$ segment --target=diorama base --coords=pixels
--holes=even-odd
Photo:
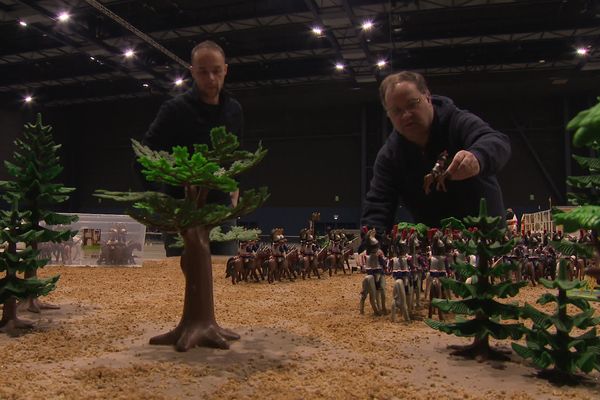
[[[510,361],[478,361],[452,356],[448,345],[467,345],[473,339],[455,337],[429,328],[422,320],[428,308],[424,300],[413,322],[391,322],[391,315],[375,316],[369,311],[360,316],[358,306],[363,274],[343,274],[269,284],[265,281],[232,284],[225,276],[225,257],[213,257],[213,280],[216,323],[241,335],[239,340],[228,341],[229,350],[197,346],[185,352],[177,352],[174,346],[156,346],[149,344],[151,338],[173,329],[180,321],[183,303],[184,283],[178,257],[146,261],[142,268],[89,268],[48,266],[39,271],[41,278],[61,274],[56,290],[41,300],[61,306],[59,310],[43,310],[38,314],[23,311],[18,318],[31,320],[35,327],[15,338],[0,333],[0,380],[11,384],[0,386],[0,399],[94,398],[161,399],[373,399],[572,399],[600,398],[600,373],[590,373],[587,381],[575,386],[558,386],[536,375],[536,369],[513,353]],[[514,301],[534,303],[546,289],[525,287]],[[511,342],[490,340],[493,349],[509,347]],[[388,284],[387,300],[392,299],[392,287]]]

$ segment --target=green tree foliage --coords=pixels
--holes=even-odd
[[[600,318],[594,316],[594,312],[588,301],[593,299],[567,294],[570,289],[580,289],[586,286],[586,282],[578,280],[568,281],[567,260],[560,260],[558,277],[555,281],[539,280],[547,289],[558,289],[558,296],[548,293],[541,296],[537,302],[542,305],[553,302],[557,304],[554,314],[547,314],[526,303],[523,312],[523,316],[533,321],[532,329],[527,330],[526,347],[513,342],[512,347],[521,356],[532,360],[534,364],[552,377],[558,377],[574,380],[577,370],[587,373],[595,369],[600,371],[600,338],[597,337],[595,325],[600,324]],[[583,157],[575,155],[572,157],[590,174],[583,176],[569,176],[566,183],[576,192],[569,193],[569,202],[578,207],[568,212],[553,210],[554,223],[564,226],[565,231],[571,232],[583,229],[592,230],[592,243],[552,242],[553,247],[563,255],[594,258],[594,250],[598,251],[598,233],[600,226],[600,198],[598,190],[600,189],[600,157]],[[578,147],[588,147],[597,153],[600,149],[600,102],[591,108],[581,112],[567,124],[567,131],[574,131],[573,144]],[[573,315],[568,315],[567,308],[569,304],[581,311]],[[587,331],[577,336],[570,336],[574,328]],[[597,266],[590,269],[599,270]],[[552,370],[547,369],[554,366]]]
[[[596,253],[600,253],[600,245],[598,241],[598,233],[600,229],[600,157],[597,156],[600,152],[600,102],[588,110],[583,110],[568,123],[567,130],[574,132],[573,145],[577,147],[587,147],[595,152],[596,157],[585,157],[573,155],[574,158],[583,169],[590,173],[583,176],[571,176],[567,178],[567,184],[575,191],[568,194],[569,202],[578,207],[568,212],[553,209],[553,217],[556,224],[563,225],[566,232],[571,232],[581,229],[592,230],[592,243],[588,245],[595,249]]]
[[[25,125],[23,137],[15,141],[15,150],[12,161],[5,161],[5,165],[13,181],[2,182],[0,188],[7,192],[12,193],[14,198],[18,199],[20,207],[23,211],[28,211],[28,220],[32,229],[41,233],[36,236],[36,241],[28,243],[35,249],[38,242],[61,242],[70,239],[78,232],[69,230],[59,231],[51,230],[46,226],[59,225],[66,225],[76,221],[78,217],[59,214],[50,210],[69,199],[69,194],[75,190],[55,181],[63,170],[58,154],[61,145],[55,143],[52,134],[52,127],[43,125],[41,114],[37,114],[36,124],[29,123]]]
[[[184,187],[186,196],[181,200],[159,192],[116,192],[97,189],[96,196],[104,198],[133,203],[132,208],[128,210],[128,214],[141,223],[158,228],[166,232],[178,232],[197,226],[207,226],[214,227],[227,220],[251,213],[268,198],[267,189],[249,190],[242,194],[236,207],[230,207],[226,205],[207,203],[206,198],[209,190],[218,190],[228,192],[234,192],[238,187],[234,177],[252,167],[263,159],[267,151],[260,146],[254,153],[236,149],[240,146],[237,137],[222,127],[211,129],[211,140],[212,148],[204,144],[196,144],[192,155],[185,146],[175,146],[171,153],[153,150],[132,139],[134,152],[143,168],[142,173],[148,181]]]
[[[62,230],[50,230],[49,226],[70,224],[78,219],[73,216],[67,216],[56,213],[52,209],[69,198],[69,193],[73,192],[75,188],[69,188],[55,181],[63,170],[58,154],[61,145],[55,143],[52,134],[52,127],[43,125],[41,114],[37,114],[36,122],[25,124],[23,136],[15,141],[15,150],[12,160],[3,162],[12,180],[0,182],[0,189],[4,194],[5,200],[14,205],[18,204],[20,211],[24,212],[28,229],[34,231],[36,235],[28,235],[25,243],[35,252],[39,242],[60,242],[68,240],[75,235],[78,231]],[[27,307],[30,311],[39,312],[41,308],[56,308],[58,307],[38,302],[37,297],[31,296]],[[24,270],[26,279],[31,278],[36,282],[37,268],[46,264],[46,262],[38,264]]]
[[[46,264],[48,260],[37,260],[37,251],[29,246],[22,250],[17,251],[17,243],[35,243],[41,235],[39,231],[31,230],[26,222],[29,216],[29,212],[18,212],[17,201],[13,201],[13,211],[0,210],[0,242],[6,242],[7,246],[6,250],[0,253],[0,272],[5,272],[5,276],[0,281],[0,303],[4,303],[13,297],[23,299],[32,296],[36,297],[47,294],[53,290],[58,279],[58,275],[48,279],[22,279],[18,274],[34,270]]]
[[[469,239],[465,244],[457,243],[458,250],[468,255],[478,255],[478,262],[476,267],[467,263],[453,264],[457,275],[475,277],[470,284],[447,278],[441,278],[443,286],[451,289],[461,300],[433,299],[433,305],[443,311],[470,317],[471,319],[461,318],[449,323],[431,320],[425,320],[426,324],[433,328],[449,334],[467,337],[474,337],[474,342],[469,346],[457,348],[456,354],[480,358],[502,358],[501,354],[489,347],[489,337],[500,339],[512,338],[517,339],[523,335],[523,325],[519,323],[502,324],[500,319],[519,319],[519,307],[516,305],[496,302],[495,297],[502,298],[514,297],[522,287],[527,285],[527,281],[519,282],[504,281],[495,284],[494,280],[505,276],[506,272],[514,268],[513,264],[498,262],[492,265],[492,260],[509,253],[515,244],[513,240],[502,244],[506,229],[501,218],[488,216],[486,202],[481,199],[479,216],[475,217],[470,216],[463,219],[464,223],[454,218],[442,220],[442,226],[462,229],[464,237]]]
[[[533,321],[532,329],[526,329],[526,347],[513,342],[512,347],[517,354],[532,361],[539,368],[545,370],[554,365],[553,371],[546,371],[557,377],[574,379],[574,374],[579,370],[587,373],[595,369],[600,371],[600,339],[597,335],[595,326],[600,322],[600,317],[594,317],[594,309],[590,306],[589,299],[568,294],[569,290],[585,287],[585,282],[578,280],[570,281],[568,276],[566,260],[560,260],[558,278],[553,282],[540,277],[540,281],[547,289],[558,289],[558,295],[545,293],[537,300],[538,304],[556,303],[556,308],[554,314],[548,314],[539,310],[528,304],[524,306],[522,314]],[[573,315],[568,315],[567,308],[569,304],[581,311]],[[575,328],[586,332],[576,336],[570,335]]]

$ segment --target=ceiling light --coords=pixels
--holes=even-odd
[[[25,103],[29,103],[33,101],[33,97],[28,95],[29,96],[25,96],[23,100],[24,100]]]
[[[149,84],[148,83],[144,83],[141,85],[145,88],[148,88],[149,86]]]
[[[343,69],[345,68],[344,64],[340,63],[336,63],[335,65],[335,69],[339,71],[345,70]]]
[[[576,51],[578,55],[583,56],[588,54],[588,48],[582,47],[578,47]]]
[[[124,52],[124,56],[127,58],[130,58],[134,56],[135,54],[134,50],[130,49],[128,49]]]
[[[70,18],[70,14],[67,12],[61,12],[57,17],[57,19],[61,22],[65,22],[69,20]]]
[[[384,60],[379,60],[376,65],[377,65],[378,68],[382,68],[386,66],[387,62]]]
[[[23,26],[21,27],[26,27],[28,25],[25,21],[21,20],[19,21],[19,25]]]
[[[317,26],[316,26],[312,28],[312,32],[317,36],[321,36],[323,33],[323,29]]]
[[[366,20],[368,21],[363,22],[362,27],[363,30],[368,31],[372,29],[373,27],[374,26],[372,21],[370,20]]]
[[[541,63],[545,63],[547,61],[545,59],[541,59],[537,62]]]
[[[181,78],[179,78],[175,80],[174,84],[177,86],[181,86],[183,83],[183,79]]]
[[[91,56],[90,55],[90,60],[94,61],[95,59],[95,57]]]

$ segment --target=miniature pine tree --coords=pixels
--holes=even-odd
[[[219,127],[210,131],[212,149],[206,144],[194,144],[194,151],[191,155],[186,147],[174,146],[171,153],[153,151],[133,139],[133,148],[143,168],[142,172],[147,180],[184,187],[185,199],[176,199],[165,194],[156,192],[114,192],[98,190],[96,196],[122,201],[135,202],[127,213],[140,222],[167,232],[178,233],[183,237],[184,249],[181,259],[181,267],[185,277],[184,307],[180,322],[172,331],[152,338],[149,343],[160,345],[175,345],[178,351],[185,351],[196,346],[207,346],[225,349],[229,347],[227,340],[239,339],[239,335],[218,325],[215,318],[212,279],[212,268],[209,244],[209,231],[222,222],[251,212],[261,205],[268,197],[266,188],[244,191],[236,207],[207,203],[208,190],[235,191],[238,186],[233,177],[254,166],[267,154],[260,145],[255,153],[238,150],[239,144],[236,136]]]
[[[492,265],[493,257],[499,257],[508,253],[514,246],[514,240],[501,244],[506,230],[500,217],[488,217],[486,203],[483,198],[480,203],[479,216],[463,218],[464,224],[453,218],[442,221],[442,225],[461,229],[469,241],[464,244],[457,243],[457,248],[468,255],[475,254],[479,257],[476,268],[468,263],[454,264],[455,271],[461,276],[475,276],[471,283],[464,283],[450,278],[441,278],[443,286],[450,289],[462,299],[454,300],[432,299],[433,305],[443,311],[474,317],[470,319],[458,319],[454,322],[446,323],[440,321],[426,320],[426,324],[433,328],[449,334],[467,337],[474,337],[474,342],[467,346],[451,346],[456,350],[453,354],[472,358],[485,359],[503,359],[507,358],[500,352],[490,347],[488,338],[503,339],[509,338],[518,339],[523,335],[522,323],[501,324],[500,319],[517,319],[519,315],[519,306],[497,302],[494,298],[514,297],[522,287],[527,285],[526,281],[516,283],[509,280],[495,284],[492,280],[505,276],[506,272],[515,267],[509,263],[498,263]],[[476,228],[468,231],[465,226]]]
[[[594,311],[586,298],[568,294],[568,290],[586,287],[586,282],[578,280],[569,281],[565,259],[560,260],[558,278],[553,282],[540,278],[541,284],[550,289],[558,289],[558,296],[548,293],[541,296],[537,302],[541,305],[556,301],[556,312],[552,315],[546,314],[529,305],[524,306],[523,315],[533,320],[533,328],[527,331],[526,347],[513,343],[512,348],[524,358],[530,358],[537,367],[544,370],[543,374],[552,379],[557,378],[563,381],[577,381],[575,374],[578,370],[588,373],[594,369],[600,370],[600,339],[596,334],[595,326],[600,322],[600,318],[593,316]],[[578,192],[569,193],[569,202],[578,207],[568,212],[553,210],[554,223],[563,225],[565,231],[572,232],[581,229],[592,230],[592,243],[551,242],[553,246],[565,256],[575,255],[593,258],[593,252],[599,250],[598,233],[600,226],[600,196],[598,195],[600,187],[600,157],[584,157],[573,155],[580,166],[589,171],[589,175],[567,177],[567,183]],[[581,112],[568,123],[567,130],[574,131],[573,144],[579,147],[589,147],[598,154],[600,147],[600,103],[589,109]],[[571,316],[566,313],[568,303],[582,311]],[[575,337],[570,335],[574,327],[584,330],[591,327],[587,332]],[[598,277],[600,270],[597,265],[588,269],[588,273]],[[552,371],[546,369],[553,365]],[[553,326],[553,331],[547,330]]]
[[[9,331],[20,328],[32,328],[32,323],[21,320],[17,317],[17,307],[16,302],[17,298],[24,299],[32,296],[36,297],[48,294],[54,289],[59,275],[46,279],[31,278],[27,279],[20,278],[17,274],[34,270],[45,264],[48,260],[36,260],[37,252],[30,247],[17,251],[17,242],[27,243],[36,242],[39,232],[29,229],[24,221],[29,217],[28,212],[18,212],[17,200],[14,200],[12,211],[0,211],[0,242],[6,242],[8,246],[5,251],[0,253],[0,272],[5,272],[5,276],[0,281],[0,303],[3,303],[3,312],[0,321],[0,331]]]
[[[537,367],[544,370],[542,375],[563,382],[572,382],[576,381],[575,373],[579,370],[587,373],[595,369],[600,371],[600,339],[596,334],[596,330],[594,326],[600,323],[600,317],[593,317],[594,311],[586,298],[569,295],[566,291],[574,289],[585,287],[585,282],[579,280],[569,281],[566,260],[560,260],[558,278],[554,282],[540,277],[540,281],[547,289],[558,289],[558,296],[548,293],[543,294],[536,302],[542,305],[552,302],[556,302],[556,311],[551,315],[540,311],[528,304],[524,306],[522,315],[533,321],[532,329],[526,329],[526,347],[512,342],[512,347],[516,353],[525,358],[531,359]],[[570,304],[582,311],[574,315],[568,315],[566,307]],[[570,336],[574,327],[583,330],[592,327],[588,331],[578,336]],[[552,370],[545,370],[551,365],[555,365]],[[553,331],[548,329],[553,326]]]
[[[600,156],[600,102],[589,109],[582,111],[567,124],[567,131],[575,131],[572,144],[577,147],[587,147],[595,152],[596,156],[592,157],[573,156],[580,166],[590,173],[584,176],[571,176],[567,178],[567,184],[577,192],[568,193],[569,202],[578,207],[568,212],[553,209],[553,217],[556,224],[563,225],[566,232],[571,232],[581,229],[591,230],[592,241],[591,246],[596,251],[596,260],[593,266],[586,272],[598,279],[600,278],[600,267],[597,262],[600,254],[600,243],[598,239],[598,234],[600,230]]]
[[[25,124],[23,136],[15,141],[16,148],[12,161],[5,161],[5,165],[13,181],[2,182],[0,188],[6,192],[11,194],[17,199],[22,210],[28,212],[27,221],[31,229],[39,233],[34,240],[26,243],[37,251],[37,244],[41,242],[63,242],[74,236],[78,232],[69,230],[59,231],[49,230],[48,226],[63,224],[69,224],[77,220],[77,217],[62,215],[49,210],[57,205],[66,201],[75,189],[66,187],[54,181],[63,170],[57,153],[61,146],[55,143],[52,134],[52,127],[42,125],[42,116],[38,112],[35,125],[31,123]],[[41,302],[35,297],[30,297],[24,304],[30,312],[40,312],[40,309],[49,308],[53,309],[57,306]],[[37,278],[37,268],[25,270],[25,278]]]

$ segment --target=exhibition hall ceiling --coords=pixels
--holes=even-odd
[[[18,102],[27,96],[48,106],[54,106],[175,93],[192,83],[187,68],[193,46],[204,39],[214,40],[225,49],[229,66],[228,87],[234,91],[264,88],[336,83],[353,87],[374,84],[391,71],[403,69],[418,71],[431,76],[460,76],[482,74],[491,77],[510,74],[546,74],[558,83],[578,72],[595,77],[600,64],[600,1],[535,0],[531,1],[487,0],[416,0],[412,1],[344,0],[141,0],[0,0],[0,101],[5,104]]]

